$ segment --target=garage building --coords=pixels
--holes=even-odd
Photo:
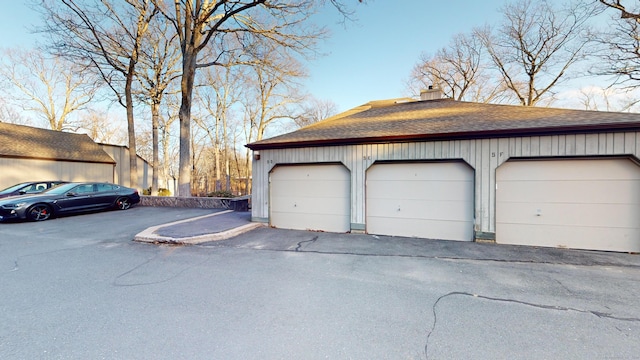
[[[55,180],[76,181],[100,181],[113,182],[115,162],[107,153],[86,134],[76,134],[0,122],[0,189],[25,181]]]
[[[629,252],[640,252],[640,114],[604,112],[473,103],[440,98],[438,90],[423,92],[422,100],[400,99],[371,102],[293,132],[247,145],[253,152],[252,219],[275,227],[338,232],[356,231],[375,234],[461,241],[494,240],[498,243]]]

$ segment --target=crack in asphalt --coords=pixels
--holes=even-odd
[[[119,281],[124,278],[128,275],[148,264],[152,263],[155,260],[163,254],[159,253],[154,256],[142,262],[130,269],[126,271],[115,277],[114,281],[112,283],[113,286],[118,287],[130,287],[145,286],[165,283],[175,279],[187,271],[208,261],[209,259],[207,258],[202,261],[190,264],[189,266],[186,266],[172,275],[162,279],[154,281],[141,282],[129,283]]]
[[[307,252],[305,251],[301,251],[302,244],[305,243],[313,243],[317,241],[318,240],[318,236],[314,236],[312,239],[308,240],[301,241],[297,243],[297,247],[292,251],[299,252]]]
[[[566,286],[563,282],[555,278],[550,278],[554,281],[560,285],[563,289],[569,293],[573,293],[573,291]]]
[[[128,270],[115,277],[114,281],[112,283],[113,286],[120,287],[136,286],[141,285],[150,285],[156,283],[160,283],[158,282],[151,283],[141,284],[143,283],[137,284],[119,284],[118,281],[120,279],[149,263],[151,262],[159,256],[159,254],[156,254],[156,255],[148,259]],[[161,281],[164,282],[166,281]]]
[[[434,332],[437,325],[437,305],[443,300],[448,297],[455,296],[464,296],[498,302],[513,303],[530,307],[547,310],[564,311],[571,311],[580,313],[593,315],[602,319],[608,319],[627,322],[640,322],[640,318],[618,317],[608,313],[597,311],[580,309],[554,305],[549,305],[539,304],[523,301],[513,299],[492,297],[465,292],[450,292],[439,297],[432,306],[433,321],[431,328],[428,332],[426,337],[426,341],[424,349],[425,359],[429,360],[428,350],[430,337]]]
[[[10,272],[14,272],[20,270],[20,268],[19,263],[21,259],[31,257],[43,255],[51,254],[68,251],[71,251],[79,249],[78,247],[69,247],[71,248],[66,248],[49,251],[21,255],[14,259],[14,265],[13,269],[7,271]]]

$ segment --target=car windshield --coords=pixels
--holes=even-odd
[[[30,183],[20,183],[7,188],[0,191],[0,194],[11,193],[29,184]]]
[[[65,184],[58,185],[50,189],[45,191],[44,193],[49,194],[59,195],[63,194],[79,185],[76,183],[67,183]]]

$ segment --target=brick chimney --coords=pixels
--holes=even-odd
[[[442,97],[442,93],[441,89],[437,88],[432,87],[434,86],[428,86],[430,87],[426,90],[422,90],[420,93],[420,100],[432,100],[441,99]]]

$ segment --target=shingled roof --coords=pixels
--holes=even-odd
[[[12,124],[0,123],[0,157],[24,158],[50,160],[57,160],[77,162],[104,163],[115,164],[114,160],[97,144],[86,134],[76,134]]]
[[[290,133],[259,141],[246,145],[253,150],[312,146],[362,144],[369,143],[458,139],[540,135],[573,132],[582,132],[640,130],[640,114],[576,110],[566,109],[473,103],[443,99],[416,101],[408,99],[400,99],[371,102]]]

